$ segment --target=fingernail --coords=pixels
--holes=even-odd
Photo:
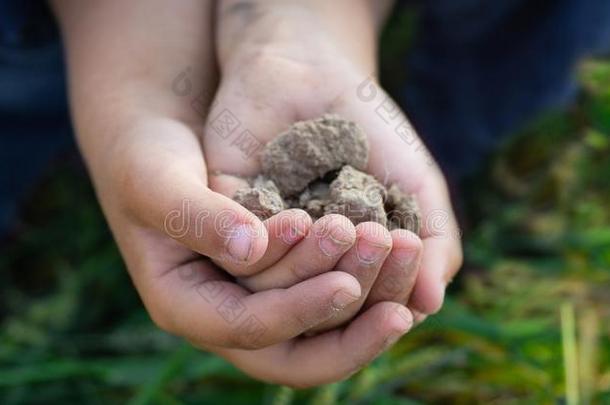
[[[406,267],[412,263],[418,255],[419,251],[416,249],[394,249],[392,252],[392,257],[401,265]]]
[[[387,349],[393,345],[412,328],[412,317],[410,312],[406,307],[400,306],[396,310],[400,320],[397,324],[394,330],[389,334],[384,343],[384,348]]]
[[[319,243],[320,248],[325,255],[330,256],[337,256],[345,252],[353,244],[353,239],[348,233],[341,229],[337,228],[330,232],[321,239]]]
[[[411,310],[414,320],[414,324],[417,325],[421,324],[427,317],[427,315],[415,310]]]
[[[366,264],[370,265],[376,263],[384,257],[391,248],[389,245],[373,243],[364,239],[360,239],[357,246],[357,255],[360,262]]]
[[[384,342],[384,350],[386,350],[393,346],[404,334],[405,333],[393,333],[388,336]]]
[[[333,296],[332,303],[333,308],[337,310],[341,310],[359,299],[359,296],[356,296],[344,290],[340,290]]]
[[[239,262],[244,262],[248,260],[250,256],[252,248],[252,238],[253,230],[249,225],[241,224],[232,230],[225,244],[225,246],[228,252],[233,259]]]
[[[285,243],[291,245],[295,243],[304,238],[306,232],[302,229],[305,227],[295,223],[290,225],[282,234],[281,240]]]
[[[403,331],[400,333],[405,333],[411,328],[412,324],[412,319],[413,319],[411,311],[405,307],[401,305],[397,307],[396,312],[401,320],[399,323],[399,328],[397,328]]]

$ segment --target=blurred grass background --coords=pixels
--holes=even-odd
[[[479,173],[462,184],[468,223],[464,236],[466,267],[452,286],[444,310],[406,336],[393,349],[347,381],[302,392],[255,382],[215,356],[197,351],[154,327],[137,297],[106,226],[85,173],[78,159],[62,159],[22,208],[24,220],[15,235],[0,246],[0,404],[62,403],[205,404],[407,404],[440,403],[463,404],[610,404],[610,62],[588,60],[579,71],[582,92],[576,105],[568,111],[548,114],[509,140]],[[402,76],[399,64],[393,62],[409,38],[412,14],[397,14],[384,35],[382,62],[387,86],[398,88]]]

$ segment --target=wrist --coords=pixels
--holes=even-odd
[[[376,71],[377,31],[380,21],[369,0],[331,1],[255,1],[249,2],[245,5],[237,0],[221,0],[218,8],[217,47],[219,63],[222,71],[226,73],[237,66],[242,66],[262,52],[305,64],[317,65],[326,60],[344,61],[368,74]]]

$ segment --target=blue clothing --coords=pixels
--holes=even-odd
[[[17,202],[36,182],[54,156],[67,147],[73,147],[68,112],[64,70],[59,35],[45,2],[33,0],[0,1],[0,237],[15,220]]]
[[[495,147],[501,139],[544,110],[568,103],[575,94],[574,69],[578,61],[586,56],[608,50],[610,43],[610,0],[564,0],[542,1],[520,0],[423,0],[418,3],[422,10],[414,48],[408,55],[408,84],[402,95],[401,103],[417,129],[448,176],[458,178],[474,169],[483,157]]]
[[[603,49],[610,43],[610,0],[556,0],[550,1],[508,0],[410,0],[422,11],[415,45],[407,57],[408,85],[402,94],[402,105],[448,176],[456,178],[468,172],[506,135],[544,109],[568,102],[574,94],[573,69],[580,58]],[[62,57],[58,34],[45,2],[41,0],[0,0],[0,171],[0,234],[14,217],[15,202],[41,172],[51,157],[66,146],[71,147]]]

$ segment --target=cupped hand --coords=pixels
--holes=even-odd
[[[384,348],[388,340],[403,334],[411,325],[411,315],[404,306],[386,304],[372,308],[356,322],[344,330],[331,332],[309,339],[296,338],[310,329],[333,318],[361,296],[361,286],[354,277],[342,271],[329,271],[290,286],[252,293],[236,283],[225,271],[213,264],[210,257],[220,261],[227,255],[226,241],[232,237],[230,231],[225,241],[214,218],[243,218],[251,227],[260,226],[263,234],[269,232],[268,223],[262,223],[233,201],[206,187],[205,165],[195,132],[182,122],[169,118],[143,117],[141,121],[122,133],[123,140],[118,145],[123,152],[113,152],[113,167],[100,190],[104,195],[104,208],[135,285],[151,317],[160,328],[184,338],[196,346],[222,355],[256,378],[297,386],[306,386],[335,381],[358,369]],[[314,357],[330,361],[327,367],[319,368],[310,363]]]
[[[278,287],[284,288],[333,268],[351,274],[360,282],[362,296],[334,319],[320,325],[317,329],[332,327],[348,320],[363,308],[370,308],[377,303],[391,301],[407,305],[421,318],[441,308],[446,285],[461,264],[461,247],[456,224],[443,176],[404,115],[359,62],[338,46],[332,35],[320,27],[318,20],[310,21],[310,11],[298,7],[282,12],[261,10],[238,45],[230,33],[231,15],[222,15],[218,42],[222,78],[206,127],[204,146],[210,172],[210,188],[229,197],[239,188],[247,185],[245,178],[257,175],[261,170],[257,154],[264,145],[296,121],[316,118],[326,113],[334,113],[358,123],[369,137],[370,153],[367,171],[387,185],[395,183],[404,191],[415,195],[422,212],[421,238],[405,230],[388,231],[376,223],[361,223],[355,228],[356,242],[339,259],[330,257],[319,246],[325,218],[319,220],[303,240],[265,261],[265,271],[259,266],[246,267],[223,263],[234,274],[243,275],[242,284],[255,291]]]
[[[54,4],[67,45],[72,109],[78,141],[92,176],[98,197],[134,283],[151,317],[161,328],[185,338],[197,346],[224,356],[256,378],[297,386],[315,385],[343,378],[373,358],[390,341],[406,331],[411,326],[412,316],[403,305],[387,304],[372,308],[345,330],[331,332],[309,339],[296,338],[312,327],[329,320],[361,295],[360,283],[352,276],[340,271],[327,272],[289,287],[253,293],[235,283],[231,276],[211,262],[228,262],[247,267],[263,259],[278,229],[269,221],[264,223],[231,199],[209,188],[207,163],[200,144],[205,118],[201,113],[210,102],[203,93],[194,100],[172,90],[172,83],[178,73],[188,69],[194,91],[214,89],[212,43],[201,38],[211,38],[211,3],[191,0],[171,4],[163,1],[109,1],[86,5],[79,1],[57,0]],[[296,231],[297,235],[307,231],[310,226],[305,220]],[[319,355],[329,362],[322,368],[313,362]],[[286,239],[288,246],[297,239]]]

